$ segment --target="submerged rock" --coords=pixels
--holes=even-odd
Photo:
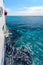
[[[4,65],[31,65],[32,63],[32,59],[30,54],[27,50],[26,48],[22,47],[13,47],[7,46],[7,48],[5,56],[5,60]]]
[[[32,59],[29,52],[24,48],[23,47],[21,48],[17,48],[16,53],[13,58],[14,60],[14,64],[17,65],[31,65],[32,63]]]

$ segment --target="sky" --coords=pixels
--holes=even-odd
[[[8,15],[21,16],[43,16],[43,0],[4,0],[4,4],[7,11],[8,11]]]

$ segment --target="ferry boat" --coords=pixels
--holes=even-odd
[[[0,0],[0,65],[3,65],[4,59],[4,43],[5,37],[4,37],[5,25],[5,19],[6,11],[4,15],[4,1],[2,0]]]

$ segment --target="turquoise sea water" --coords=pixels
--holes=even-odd
[[[10,32],[11,34],[12,32],[11,36],[10,36],[13,41],[12,41],[11,45],[12,43],[15,44],[16,47],[25,47],[27,49],[31,56],[32,60],[32,65],[43,65],[43,17],[37,17],[39,16],[35,17],[31,17],[27,16],[28,17],[24,16],[26,17],[16,16],[8,16],[6,19],[6,23],[8,28]],[[12,48],[13,48],[13,47],[12,46]],[[6,51],[7,51],[7,50],[6,49]]]

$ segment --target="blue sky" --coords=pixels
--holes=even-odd
[[[8,15],[20,15],[23,14],[24,16],[25,14],[31,15],[31,13],[32,13],[33,16],[33,12],[32,12],[34,9],[40,11],[40,8],[42,13],[39,12],[41,16],[43,12],[42,12],[42,8],[43,8],[43,0],[5,0],[5,7],[6,7],[6,9],[8,10]],[[29,10],[31,9],[31,12],[30,13],[26,13],[26,12],[29,12]],[[38,13],[35,11],[36,13]],[[28,10],[28,11],[27,10]],[[25,12],[25,13],[24,13]],[[39,14],[38,15],[39,15]]]

